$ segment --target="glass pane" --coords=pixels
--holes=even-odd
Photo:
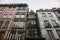
[[[4,25],[4,27],[8,27],[9,21],[6,21]]]
[[[42,17],[46,17],[46,14],[45,13],[41,13],[42,15]]]
[[[48,15],[49,17],[53,17],[51,13],[48,13]]]
[[[47,31],[50,39],[53,40],[55,39],[54,35],[52,31],[53,30],[49,30]]]
[[[0,28],[2,26],[3,22],[4,21],[0,21]]]

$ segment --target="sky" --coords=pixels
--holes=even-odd
[[[35,11],[39,9],[50,9],[54,7],[58,8],[59,6],[60,8],[60,0],[0,0],[0,3],[4,4],[17,3],[27,3],[29,8],[29,10],[34,10]]]

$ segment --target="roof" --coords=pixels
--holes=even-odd
[[[22,6],[20,7],[24,6],[28,6],[29,5],[25,3],[15,4],[17,3],[13,4],[0,4],[0,6]]]
[[[41,11],[46,12],[50,12],[59,10],[60,12],[60,8],[55,8],[55,7],[51,9],[40,9],[35,11],[38,12],[43,12]]]

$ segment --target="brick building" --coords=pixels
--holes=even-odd
[[[38,21],[37,18],[37,14],[31,10],[29,13],[29,10],[28,5],[24,3],[20,3],[22,4],[0,4],[0,40],[44,40],[44,38],[42,38],[41,33],[39,27]]]

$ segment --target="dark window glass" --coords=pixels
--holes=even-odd
[[[0,40],[2,40],[3,36],[4,38],[4,33],[6,33],[1,31],[0,34]]]
[[[60,39],[60,30],[56,30],[57,33]]]
[[[52,24],[54,27],[54,28],[58,28],[59,26],[59,25],[55,20],[51,20]]]
[[[4,21],[0,21],[0,28],[2,26],[3,22]]]
[[[12,34],[16,34],[16,31],[12,30],[11,33]]]
[[[32,29],[28,31],[28,35],[31,36],[36,36],[37,34],[37,30]]]
[[[54,16],[50,13],[48,13],[49,18],[50,17],[52,17]]]
[[[47,31],[49,36],[50,40],[55,40],[54,34],[53,34],[52,30],[49,30]]]
[[[4,27],[8,27],[9,21],[6,21],[4,25]]]
[[[44,20],[44,26],[47,28],[51,28],[52,27],[48,20]]]
[[[46,17],[46,14],[45,13],[41,13],[42,15],[42,17]]]

